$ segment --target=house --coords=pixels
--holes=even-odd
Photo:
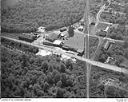
[[[104,49],[109,50],[111,48],[114,43],[115,42],[109,41],[107,40],[105,44],[104,45]]]
[[[109,28],[109,27],[108,25],[104,31],[108,32]]]
[[[53,33],[49,34],[47,37],[46,35],[46,40],[50,41],[51,42],[52,42],[58,39],[59,35],[55,34],[56,33]]]
[[[81,26],[77,28],[79,29],[78,30],[82,32],[84,29],[84,28],[85,27]]]
[[[52,55],[52,53],[48,51],[43,50],[39,50],[39,51],[36,55],[46,56],[51,55]]]
[[[65,31],[60,34],[60,38],[67,38],[69,35],[67,31]]]
[[[104,49],[108,50],[109,46],[110,46],[110,42],[107,40],[104,46]]]
[[[67,27],[64,27],[60,29],[60,32],[66,31],[67,29]]]
[[[62,53],[61,58],[61,60],[64,61],[70,60],[74,63],[76,63],[76,59],[68,56],[67,55],[63,55]]]
[[[78,55],[77,53],[78,56],[83,56],[84,54],[84,50],[78,49],[77,51]]]
[[[115,63],[115,59],[113,57],[109,57],[109,55],[105,63],[109,63],[114,65]]]
[[[37,32],[42,33],[46,32],[45,31],[45,27],[42,27],[42,26],[38,28]]]
[[[125,60],[121,63],[120,62],[120,67],[128,68],[128,60],[127,59]]]
[[[61,46],[63,45],[63,42],[60,40],[55,40],[53,43],[54,45]]]

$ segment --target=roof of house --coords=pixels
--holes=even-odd
[[[109,26],[108,24],[100,23],[97,25],[97,29],[104,30]]]
[[[59,45],[63,42],[60,40],[55,40],[53,43],[54,44]]]
[[[121,63],[120,66],[128,68],[128,60],[127,59]]]
[[[54,33],[52,33],[48,34],[48,36],[46,38],[46,40],[52,41],[52,42],[56,40],[57,40],[58,36],[58,35]]]
[[[47,56],[47,55],[51,55],[52,53],[48,51],[43,50],[39,50],[39,52],[35,55]]]
[[[68,32],[66,31],[65,31],[61,33],[61,36],[68,36]]]

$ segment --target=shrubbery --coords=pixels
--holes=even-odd
[[[7,39],[2,37],[1,40],[2,45],[6,46],[7,47],[15,48],[25,52],[35,53],[34,54],[38,52],[39,51],[37,47],[32,46],[20,43],[21,42],[16,42],[12,40]]]
[[[83,80],[79,81],[78,79],[79,75],[83,76],[84,75],[84,71],[83,70],[85,66],[84,62],[76,61],[78,62],[73,64],[71,61],[69,64],[65,64],[68,62],[59,61],[58,63],[56,60],[57,56],[53,55],[53,56],[40,57],[35,55],[31,55],[19,53],[18,52],[10,51],[4,47],[2,47],[1,53],[2,51],[1,62],[2,67],[1,65],[2,74],[1,76],[2,80],[1,85],[2,97],[23,97],[27,98],[28,97],[32,98],[53,97],[59,97],[57,98],[64,97],[86,97],[86,84],[84,81],[86,80]],[[72,65],[72,71],[70,68]],[[68,73],[67,71],[68,68]]]
[[[47,31],[60,28],[61,27],[71,25],[71,23],[73,23],[77,22],[81,19],[83,15],[84,9],[85,3],[84,5],[84,0],[64,0],[66,1],[58,0],[22,0],[12,7],[9,7],[5,9],[2,9],[1,24],[2,22],[2,32],[7,32],[16,33],[21,32],[34,32],[40,26],[45,26]],[[2,8],[4,8],[4,5],[2,5]],[[71,18],[73,19],[71,22]]]

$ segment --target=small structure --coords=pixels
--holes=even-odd
[[[61,46],[63,45],[63,42],[60,40],[55,40],[53,43],[54,45]]]
[[[60,40],[62,37],[63,39],[68,37],[69,35],[67,31],[62,32],[59,36],[60,36]]]
[[[109,27],[108,25],[104,31],[108,32],[109,28]]]
[[[67,29],[68,28],[64,27],[60,29],[60,32],[66,31]]]
[[[106,31],[101,30],[98,32],[96,32],[96,35],[100,36],[105,37],[107,33]]]
[[[80,31],[83,31],[85,29],[83,28],[85,27],[82,26],[78,27],[79,32]]]
[[[115,42],[109,41],[107,40],[104,46],[104,49],[109,50],[109,48],[111,48],[114,43]]]
[[[128,63],[127,58],[126,60],[121,63],[120,62],[120,67],[128,68]]]
[[[112,57],[108,57],[105,63],[107,63],[114,64],[115,62],[114,58]]]
[[[59,35],[55,34],[56,33],[53,33],[49,34],[47,37],[46,35],[46,40],[53,42],[54,41],[58,39]]]
[[[61,56],[61,60],[65,61],[70,60],[74,63],[76,63],[76,59],[74,58],[72,58],[66,55],[62,54]]]
[[[37,32],[42,33],[46,32],[45,31],[45,27],[42,27],[42,26],[38,28]]]
[[[78,56],[83,56],[84,54],[84,50],[79,49],[77,50]]]
[[[38,53],[36,55],[46,56],[51,55],[52,55],[52,53],[48,51],[44,50],[42,50],[40,49]]]

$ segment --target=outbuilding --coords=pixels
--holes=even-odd
[[[45,27],[42,27],[42,26],[38,28],[37,32],[44,33],[45,31]]]
[[[63,43],[61,40],[56,40],[52,43],[55,45],[61,46]]]

